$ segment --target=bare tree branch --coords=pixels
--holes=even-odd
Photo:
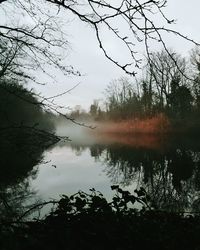
[[[174,23],[174,19],[170,20],[165,14],[166,0],[120,0],[116,1],[96,0],[38,0],[36,1],[28,0],[11,2],[7,0],[0,0],[0,4],[6,9],[7,5],[22,12],[29,22],[20,24],[6,23],[1,23],[0,28],[0,40],[1,44],[0,49],[4,60],[0,66],[0,77],[4,77],[30,80],[38,82],[34,74],[29,73],[35,71],[45,73],[55,81],[56,77],[52,75],[50,68],[53,66],[60,70],[65,75],[81,75],[78,71],[74,70],[73,66],[68,66],[64,65],[62,53],[56,52],[62,48],[62,52],[70,46],[60,20],[67,22],[66,16],[75,17],[92,28],[96,36],[97,42],[105,57],[126,73],[132,76],[136,76],[137,68],[141,68],[143,56],[137,53],[138,46],[142,45],[150,62],[152,53],[150,49],[151,42],[158,43],[166,52],[173,63],[181,74],[186,73],[182,71],[173,55],[168,48],[162,34],[167,33],[185,40],[195,45],[200,46],[200,44],[183,34],[175,30],[171,29],[170,25]],[[118,59],[118,54],[113,55],[105,45],[104,34],[104,30],[110,32],[115,41],[120,43],[125,53],[129,55],[125,63]],[[41,105],[58,113],[75,123],[80,124],[74,120],[62,114],[59,110],[60,106],[54,103],[54,99],[68,92],[68,91],[49,97],[44,97],[37,95],[39,101],[34,105]],[[122,50],[119,54],[124,52]]]

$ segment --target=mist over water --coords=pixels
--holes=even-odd
[[[91,136],[93,131],[94,130],[98,128],[98,126],[96,122],[92,121],[81,121],[80,123],[85,125],[82,126],[69,121],[64,121],[66,120],[59,122],[56,123],[56,134],[59,136],[64,137],[68,137],[71,142],[72,140],[72,143],[83,144],[92,144],[96,142],[96,138],[93,136]],[[94,127],[94,129],[87,127],[89,126]]]
[[[72,141],[61,141],[48,150],[44,154],[44,159],[45,163],[38,166],[37,178],[31,182],[32,187],[37,191],[38,196],[45,200],[51,198],[58,198],[60,194],[72,194],[80,190],[88,192],[90,188],[94,188],[104,194],[108,199],[112,197],[113,193],[110,188],[111,185],[118,184],[124,188],[132,192],[137,188],[144,187],[152,198],[154,205],[161,209],[173,211],[198,211],[200,208],[200,200],[197,198],[200,191],[200,146],[198,142],[195,138],[190,138],[159,136],[161,135],[141,135],[133,136],[113,135],[107,136],[98,133],[99,126],[94,130],[72,124],[71,126],[61,125],[57,127],[57,133],[61,136],[69,136]]]
[[[6,170],[4,176],[6,187],[13,188],[24,194],[23,204],[38,200],[59,199],[61,194],[73,194],[80,190],[88,192],[91,187],[103,193],[106,198],[110,200],[113,195],[110,186],[114,184],[118,184],[133,193],[136,188],[144,187],[152,199],[152,203],[160,209],[172,211],[200,211],[200,201],[199,197],[200,189],[200,144],[198,138],[189,136],[160,134],[140,133],[136,134],[122,133],[106,133],[104,129],[108,126],[112,128],[112,124],[92,122],[84,122],[88,125],[96,126],[96,129],[92,129],[66,121],[58,123],[55,129],[57,135],[70,138],[70,141],[64,139],[58,142],[47,149],[34,147],[29,144],[23,144],[22,151],[28,158],[25,165],[20,163],[23,159],[18,157],[16,179],[14,173],[10,177]],[[12,163],[16,162],[15,156],[10,149],[9,153],[12,158]],[[36,150],[34,154],[30,153],[31,157],[26,153],[33,149]]]

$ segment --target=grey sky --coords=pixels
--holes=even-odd
[[[93,101],[95,99],[103,99],[104,97],[103,92],[110,81],[126,75],[122,71],[105,58],[101,50],[100,50],[93,30],[85,24],[75,20],[70,20],[72,21],[66,24],[66,31],[69,36],[69,40],[71,47],[69,55],[66,59],[66,64],[71,64],[85,75],[81,77],[74,77],[64,78],[61,73],[56,75],[58,83],[50,83],[45,86],[34,85],[35,90],[46,96],[52,96],[71,88],[78,83],[81,83],[74,90],[67,94],[56,99],[55,101],[59,104],[74,107],[75,105],[79,105],[88,110],[89,106]],[[200,18],[199,16],[200,4],[199,0],[168,0],[168,6],[165,8],[165,12],[170,19],[177,19],[176,25],[172,25],[173,28],[187,36],[199,42],[200,40],[199,24]],[[186,55],[190,49],[194,47],[191,43],[186,42],[183,40],[170,35],[165,37],[166,44],[174,49],[181,54]],[[121,46],[113,40],[111,36],[106,32],[103,38],[106,46],[113,55],[118,55],[121,61],[126,61],[127,55]],[[138,50],[142,53],[142,48],[138,47]],[[157,47],[153,48],[151,49],[158,49]],[[117,26],[122,24],[118,23]]]
[[[107,85],[112,79],[116,79],[125,74],[105,58],[98,47],[94,33],[90,28],[81,23],[73,22],[69,28],[70,39],[72,46],[71,54],[68,61],[87,75],[78,79],[68,79],[63,82],[59,88],[58,86],[52,87],[46,93],[48,94],[72,87],[75,82],[80,82],[81,84],[69,94],[68,94],[56,101],[68,105],[72,106],[79,104],[87,109],[94,99],[103,99],[103,92]],[[168,0],[168,6],[166,10],[168,17],[177,19],[177,22],[175,26],[178,31],[198,41],[200,41],[199,23],[200,19],[199,15],[200,3],[198,0]],[[166,42],[168,46],[173,48],[178,52],[187,56],[188,51],[193,47],[193,45],[178,38],[171,36],[166,38]],[[106,42],[111,50],[115,53],[120,53],[123,58],[123,51],[115,44],[112,41],[109,37],[105,37]]]

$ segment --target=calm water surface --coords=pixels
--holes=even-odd
[[[10,205],[16,208],[28,201],[39,200],[47,200],[57,198],[62,194],[72,194],[80,190],[88,192],[91,187],[103,193],[109,199],[113,196],[110,186],[114,184],[120,184],[123,188],[133,192],[137,188],[144,187],[152,199],[152,204],[160,209],[176,211],[200,211],[200,144],[198,138],[184,138],[181,136],[176,136],[169,138],[163,138],[152,136],[139,136],[135,137],[114,135],[107,138],[91,138],[87,136],[80,142],[75,138],[70,142],[60,142],[49,149],[45,151],[37,151],[29,155],[25,146],[24,151],[13,153],[13,157],[6,158],[5,163],[10,161],[11,170],[8,166],[1,169],[1,192],[5,198],[9,199]]]
[[[106,173],[105,164],[97,159],[91,155],[90,147],[78,146],[73,146],[69,143],[62,145],[58,144],[50,150],[44,153],[44,161],[48,162],[38,166],[37,175],[36,179],[32,181],[31,185],[38,191],[37,193],[44,199],[59,197],[60,193],[61,194],[67,193],[72,194],[78,191],[78,190],[89,191],[89,189],[93,187],[98,190],[106,194],[110,194],[110,189],[111,181],[109,177]]]
[[[106,144],[97,141],[87,144],[87,142],[79,144],[74,142],[70,143],[59,143],[49,150],[45,152],[44,157],[45,163],[38,166],[36,177],[31,183],[31,185],[37,193],[43,199],[55,198],[64,193],[74,193],[80,190],[88,192],[91,187],[102,192],[107,198],[111,198],[112,194],[110,187],[113,184],[119,184],[126,189],[132,192],[137,188],[143,186],[151,196],[154,204],[161,209],[172,210],[198,210],[200,207],[200,152],[197,139],[191,138],[175,138],[171,141],[166,138],[157,138],[150,136],[141,136],[134,139],[122,137],[108,139]]]

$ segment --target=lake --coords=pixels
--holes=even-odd
[[[2,169],[2,180],[1,189],[5,199],[9,200],[9,207],[21,209],[21,204],[26,204],[37,201],[45,201],[59,198],[61,194],[73,194],[80,190],[87,192],[92,188],[102,192],[109,201],[114,194],[110,187],[114,184],[118,184],[124,189],[134,193],[134,190],[143,186],[151,198],[152,206],[164,210],[180,212],[200,212],[200,144],[198,138],[184,137],[181,135],[172,136],[140,135],[135,136],[125,135],[117,135],[101,136],[89,134],[83,131],[77,131],[71,136],[72,142],[61,141],[44,151],[35,152],[29,155],[24,147],[22,152],[18,152],[11,157],[12,161],[6,169]]]

